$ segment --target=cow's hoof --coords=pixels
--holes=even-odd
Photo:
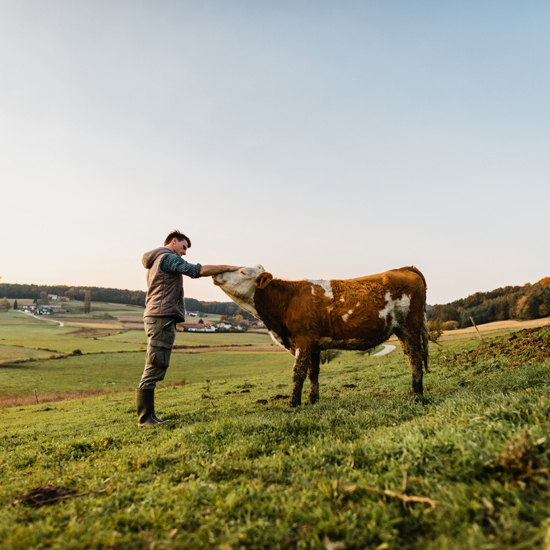
[[[319,400],[319,396],[310,396],[309,399],[309,403],[312,405],[316,404]]]
[[[426,397],[421,393],[415,392],[411,390],[411,396],[412,400],[421,404],[426,404],[429,402],[427,397]]]
[[[297,407],[301,405],[301,401],[290,400],[289,402],[289,406],[295,408],[293,407]]]

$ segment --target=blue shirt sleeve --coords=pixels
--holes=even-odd
[[[176,254],[166,254],[161,261],[160,268],[163,272],[170,274],[182,274],[194,278],[200,278],[201,264],[193,264],[189,263]]]

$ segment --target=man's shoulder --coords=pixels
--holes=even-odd
[[[147,269],[151,268],[153,264],[160,256],[173,255],[177,256],[172,250],[166,247],[160,247],[147,252],[143,255],[142,262]]]

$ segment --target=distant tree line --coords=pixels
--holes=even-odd
[[[54,294],[60,296],[65,296],[73,300],[85,301],[85,292],[90,290],[94,301],[109,302],[144,306],[146,293],[143,291],[134,291],[122,289],[95,287],[72,287],[64,285],[58,286],[27,284],[16,284],[0,283],[0,295],[4,295],[11,298],[41,299],[41,293],[44,292],[46,296],[49,294]]]
[[[0,283],[0,295],[9,298],[20,298],[47,301],[47,294],[54,294],[60,296],[65,296],[71,299],[86,302],[86,292],[95,301],[135,305],[144,307],[146,294],[144,291],[135,291],[122,289],[95,287],[72,287],[64,285],[59,286]],[[197,311],[201,314],[214,314],[234,316],[238,314],[249,320],[254,320],[253,316],[243,310],[233,302],[205,302],[191,298],[185,298],[185,302],[187,311]],[[88,298],[88,309],[90,306],[90,298]]]
[[[550,277],[546,277],[537,283],[520,286],[509,286],[488,292],[478,292],[464,299],[457,300],[446,305],[436,305],[429,309],[427,313],[428,320],[439,324],[443,324],[452,321],[456,321],[461,329],[472,325],[470,317],[478,324],[504,320],[517,319],[528,320],[550,316]]]

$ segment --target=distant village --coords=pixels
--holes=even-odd
[[[257,320],[252,321],[245,319],[240,315],[236,315],[234,318],[230,318],[226,315],[222,315],[219,322],[215,323],[211,322],[205,322],[201,319],[199,319],[198,323],[191,323],[187,322],[177,326],[177,330],[183,332],[216,332],[239,331],[246,331],[249,329],[262,329],[266,327],[261,321]],[[194,311],[186,311],[186,317],[192,317],[196,318],[200,316],[200,312]]]
[[[32,303],[30,304],[25,304],[21,306],[20,310],[24,312],[28,312],[33,314],[44,315],[48,315],[60,313],[66,313],[67,311],[62,305],[56,304],[46,304]],[[47,294],[48,301],[67,302],[69,301],[69,298],[64,296],[60,296],[53,294]]]

